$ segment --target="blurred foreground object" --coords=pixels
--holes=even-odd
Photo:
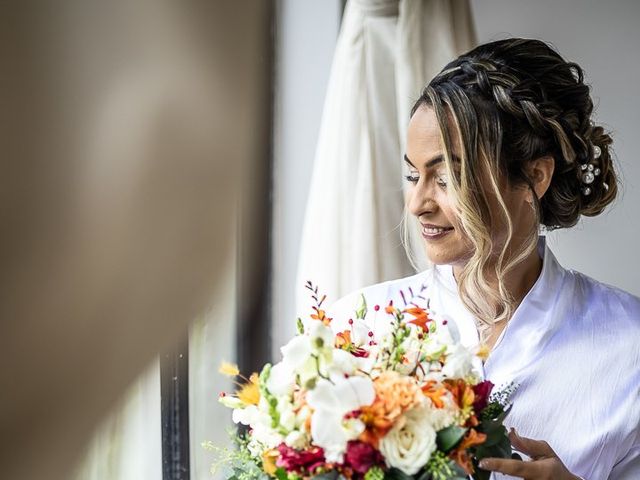
[[[243,178],[242,190],[252,191],[244,169],[268,150],[268,72],[269,2],[236,1],[127,1],[107,2],[70,0],[61,2],[17,2],[0,6],[2,68],[1,153],[2,236],[0,240],[0,383],[0,465],[5,479],[66,478],[101,417],[158,352],[168,348],[198,313],[207,306],[234,258],[227,253],[239,192],[238,179]]]

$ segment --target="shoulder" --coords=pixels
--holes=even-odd
[[[625,324],[630,328],[640,333],[640,298],[624,290],[597,280],[583,273],[572,270],[567,271],[574,284],[575,292],[577,298],[582,301],[582,305],[589,310],[594,310],[598,313],[605,316],[602,322],[621,322]]]
[[[567,342],[566,347],[571,348],[571,355],[575,360],[589,366],[591,373],[600,372],[602,378],[609,376],[617,385],[624,384],[632,386],[637,392],[640,387],[640,350],[637,345],[640,334],[640,298],[626,291],[595,279],[585,274],[569,270],[568,272],[572,287],[569,291],[560,294],[567,297],[561,301],[565,308],[555,313],[566,312],[571,322],[563,322],[562,333],[558,338]]]

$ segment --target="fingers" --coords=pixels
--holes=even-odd
[[[546,441],[541,441],[519,436],[515,429],[511,428],[509,434],[509,438],[514,448],[519,451],[526,454],[534,459],[539,458],[556,457],[556,454]]]
[[[479,463],[480,468],[486,470],[499,472],[504,474],[522,478],[534,478],[541,473],[540,466],[535,462],[526,462],[518,460],[495,458],[484,458]]]

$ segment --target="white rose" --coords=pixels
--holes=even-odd
[[[380,442],[380,450],[385,458],[387,466],[397,468],[409,475],[414,475],[427,463],[436,448],[436,432],[431,425],[429,407],[419,407],[406,412]]]

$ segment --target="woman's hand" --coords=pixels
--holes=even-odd
[[[582,480],[569,472],[565,466],[553,450],[546,441],[539,441],[519,436],[513,428],[509,431],[509,438],[514,448],[519,451],[531,457],[532,461],[525,461],[513,459],[490,458],[486,458],[480,461],[479,465],[482,469],[494,471],[528,480],[545,480],[549,479],[558,480]]]

